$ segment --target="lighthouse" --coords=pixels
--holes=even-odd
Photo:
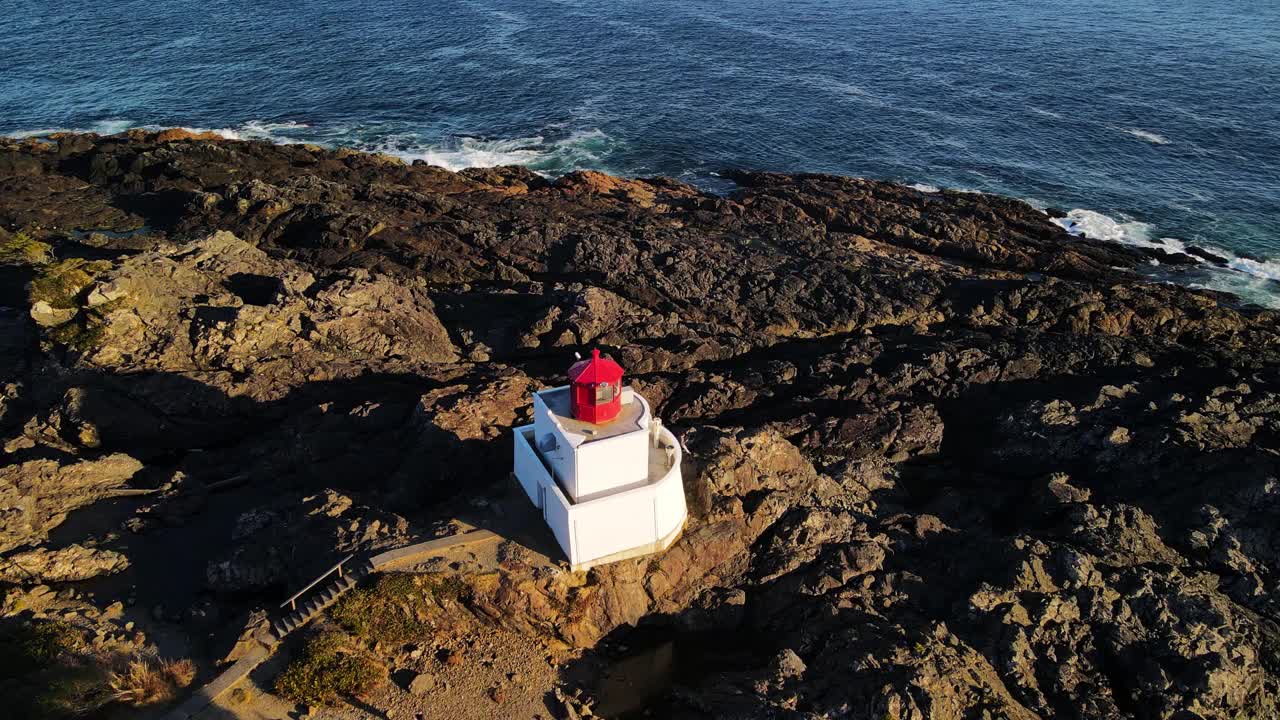
[[[568,372],[569,384],[533,393],[534,422],[514,429],[514,475],[551,530],[575,571],[665,550],[677,539],[688,517],[681,475],[681,448],[675,437],[652,414],[648,402],[630,386],[623,386],[623,367],[596,349],[589,358],[572,364]]]

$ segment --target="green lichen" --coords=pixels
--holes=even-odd
[[[386,680],[387,670],[347,636],[331,631],[311,639],[299,657],[293,660],[275,680],[275,689],[283,697],[294,702],[315,706],[333,703],[342,696],[363,695],[375,689]]]
[[[55,308],[75,308],[79,306],[78,295],[93,281],[94,277],[110,267],[110,263],[105,261],[91,261],[80,258],[71,258],[44,266],[32,280],[29,291],[29,298],[32,303],[43,301]]]
[[[47,334],[48,338],[58,344],[83,355],[90,354],[101,346],[104,332],[102,325],[77,319],[50,329]]]
[[[83,355],[91,354],[101,347],[105,336],[106,318],[111,312],[123,304],[123,299],[118,299],[81,311],[74,319],[47,330],[46,337],[53,342]]]

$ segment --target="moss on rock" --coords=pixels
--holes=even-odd
[[[111,264],[105,261],[91,261],[80,258],[70,258],[46,266],[32,279],[29,292],[30,301],[34,303],[43,301],[55,308],[73,308],[78,306],[78,297],[81,291],[91,283],[96,275],[109,268]]]
[[[0,264],[41,265],[48,263],[52,256],[52,248],[49,244],[38,241],[25,232],[20,231],[0,241]]]

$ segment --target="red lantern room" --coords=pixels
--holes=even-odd
[[[622,380],[623,368],[608,356],[602,357],[598,349],[593,349],[591,359],[578,361],[569,369],[569,378],[572,384],[571,393],[571,409],[574,418],[589,423],[600,424],[608,422],[617,417],[621,409]]]

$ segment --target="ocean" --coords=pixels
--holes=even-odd
[[[553,0],[308,1],[108,0],[94,3],[3,0],[0,11],[0,135],[30,135],[70,129],[111,133],[134,127],[179,126],[218,130],[229,137],[308,142],[386,152],[451,168],[518,163],[550,176],[585,167],[626,175],[669,175],[714,190],[728,189],[718,173],[729,167],[848,174],[932,187],[1005,194],[1068,211],[1071,229],[1115,242],[1176,248],[1185,243],[1216,249],[1229,263],[1177,275],[1179,281],[1235,292],[1248,301],[1280,308],[1280,3],[1270,0],[1062,0],[1051,3],[1002,0],[681,0]]]

